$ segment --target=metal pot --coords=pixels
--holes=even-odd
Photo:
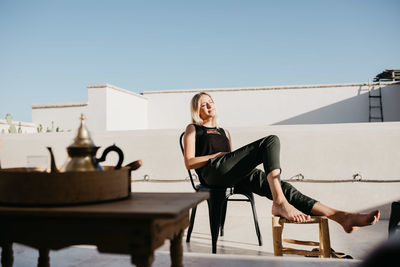
[[[48,147],[51,157],[51,172],[55,172],[88,171],[102,171],[103,169],[99,163],[105,161],[106,157],[109,152],[113,151],[117,152],[119,157],[118,162],[114,169],[120,169],[123,162],[124,156],[122,150],[114,144],[106,148],[100,158],[96,158],[96,153],[100,147],[94,145],[89,132],[85,124],[85,117],[82,113],[81,118],[81,123],[74,141],[67,149],[69,157],[63,166],[60,170],[57,169],[54,156],[50,147]]]

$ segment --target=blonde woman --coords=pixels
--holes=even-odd
[[[309,220],[311,215],[323,215],[339,223],[347,233],[353,232],[357,227],[375,224],[379,220],[380,212],[376,210],[366,214],[352,213],[334,209],[301,193],[290,184],[280,180],[280,141],[277,136],[271,135],[251,143],[243,147],[233,151],[231,138],[229,132],[217,126],[217,116],[215,103],[208,93],[202,92],[197,94],[192,98],[191,105],[192,124],[189,124],[186,128],[184,139],[184,161],[187,169],[195,169],[199,177],[201,183],[211,186],[229,187],[233,186],[244,188],[272,200],[272,214],[280,216],[293,221],[301,222]],[[263,163],[264,171],[255,167]]]

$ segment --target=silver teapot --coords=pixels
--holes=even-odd
[[[60,172],[81,171],[102,171],[103,169],[99,163],[105,161],[106,157],[109,152],[114,151],[118,153],[119,159],[117,164],[113,169],[120,169],[124,158],[123,151],[114,144],[106,148],[100,158],[96,158],[96,153],[100,147],[94,145],[89,132],[85,124],[85,117],[82,113],[81,118],[81,123],[74,141],[71,145],[67,147],[67,150],[69,157],[63,166],[58,170],[55,163],[55,159],[51,148],[47,147],[50,153],[51,157],[51,172],[55,172],[62,171]]]

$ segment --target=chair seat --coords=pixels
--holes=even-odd
[[[240,187],[223,187],[211,186],[202,184],[198,184],[197,186],[196,184],[196,191],[206,191],[208,192],[212,190],[219,191],[225,191],[229,192],[230,195],[237,194],[241,194],[247,196],[251,194],[252,194],[252,192],[248,190],[244,189]]]
[[[310,220],[304,222],[300,222],[292,221],[282,217],[279,217],[279,223],[283,223],[296,224],[311,224],[320,223],[321,219],[325,218],[327,217],[319,216],[311,216]],[[274,217],[276,217],[275,215]]]
[[[196,191],[209,191],[213,190],[218,191],[225,191],[229,188],[223,187],[214,187],[202,184],[198,184],[197,186],[196,184]]]

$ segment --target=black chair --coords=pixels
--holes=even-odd
[[[388,230],[389,232],[389,236],[390,236],[400,229],[399,223],[400,221],[400,201],[393,201],[391,205],[391,212],[389,220]]]
[[[191,171],[189,169],[188,172],[192,186],[196,192],[199,191],[205,191],[210,193],[210,197],[207,202],[208,203],[210,227],[212,239],[212,253],[216,253],[216,246],[218,238],[218,232],[222,237],[224,234],[224,226],[226,217],[227,203],[229,201],[243,201],[250,202],[252,209],[256,233],[257,234],[259,246],[262,246],[262,239],[259,227],[254,201],[254,197],[252,192],[244,190],[240,188],[230,187],[213,187],[202,184],[195,184]],[[190,223],[187,234],[186,242],[189,243],[194,224],[197,207],[193,207],[191,212]],[[245,195],[246,199],[230,199],[230,197],[235,194]],[[180,137],[180,145],[182,153],[184,153],[183,141],[184,131]]]

